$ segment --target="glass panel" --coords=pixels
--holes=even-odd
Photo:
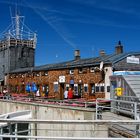
[[[99,93],[99,86],[97,86],[95,88],[97,93],[98,91]]]
[[[88,92],[88,87],[86,85],[84,88],[84,92]]]
[[[107,92],[110,92],[110,86],[107,86]]]
[[[58,92],[58,84],[54,84],[54,92]]]
[[[101,86],[100,88],[101,92],[104,92],[104,86]]]

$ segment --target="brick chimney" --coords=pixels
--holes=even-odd
[[[75,58],[75,60],[79,60],[80,58],[80,50],[75,50],[74,54]]]
[[[115,52],[116,54],[120,54],[123,53],[123,46],[121,45],[121,41],[119,41],[117,46],[115,48]]]
[[[105,51],[104,50],[100,50],[99,53],[100,56],[104,56],[105,55]]]

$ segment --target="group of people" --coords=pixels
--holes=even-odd
[[[74,97],[74,93],[72,89],[73,88],[68,88],[70,89],[66,89],[64,92],[64,99],[73,99]],[[10,95],[7,89],[5,88],[4,87],[3,94],[4,98],[8,99],[7,98],[9,99]],[[35,96],[38,97],[42,96],[40,94],[39,87],[35,93]],[[45,93],[45,96],[48,97],[48,89]]]
[[[38,91],[37,89],[35,96],[36,94],[36,97],[40,97],[41,95],[39,88],[38,87]],[[46,89],[45,94],[45,95],[43,96],[48,97],[48,89],[47,91]]]
[[[73,92],[72,88],[69,88],[69,90],[66,89],[64,92],[64,99],[73,99]]]
[[[35,83],[29,84],[29,82],[26,86],[26,92],[29,93],[30,96],[39,97],[41,96],[40,89],[38,85],[37,87]],[[42,91],[45,95],[45,97],[48,97],[48,89],[45,90],[45,88],[43,85],[42,90]]]

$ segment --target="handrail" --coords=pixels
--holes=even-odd
[[[4,122],[7,123],[40,123],[55,124],[63,124],[61,123],[65,124],[63,123],[68,124],[101,124],[99,125],[104,124],[119,124],[117,123],[126,124],[132,124],[137,125],[135,124],[140,124],[140,120],[46,120],[30,119],[24,119],[26,120],[20,119],[0,119],[0,123]]]
[[[30,136],[16,135],[0,135],[0,138],[21,138],[36,139],[43,139],[48,140],[46,139],[51,140],[129,140],[127,139],[132,140],[139,140],[139,138],[100,138],[86,137],[55,137],[41,136]]]

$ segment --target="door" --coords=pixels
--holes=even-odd
[[[63,100],[64,98],[64,84],[62,82],[60,85],[60,99]]]
[[[78,94],[79,98],[83,97],[83,89],[82,84],[78,84]]]

